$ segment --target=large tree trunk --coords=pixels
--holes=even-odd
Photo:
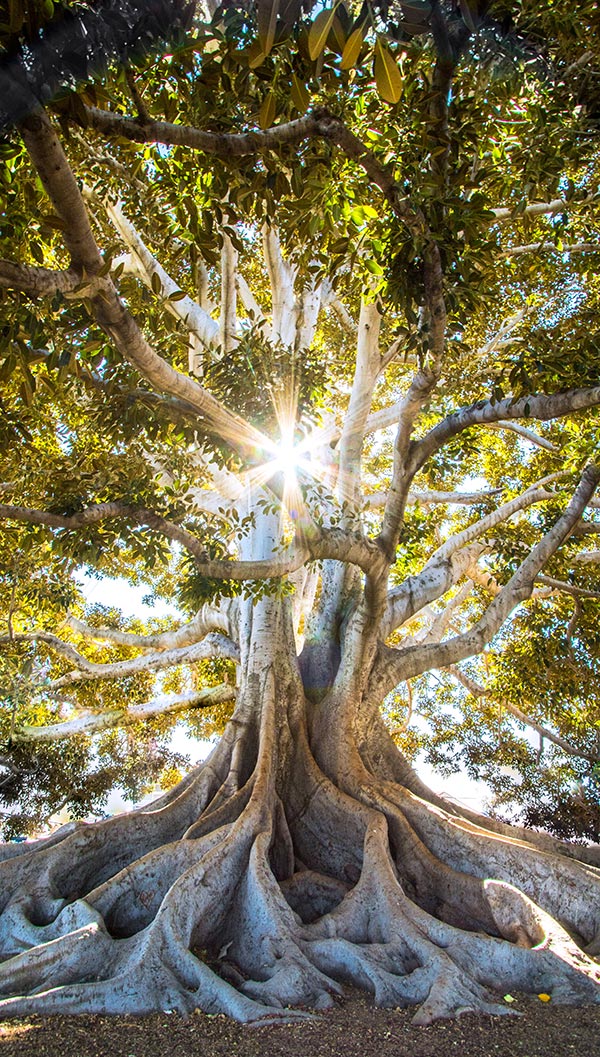
[[[62,1012],[146,1012],[165,1009],[223,1012],[243,1021],[307,1015],[284,1007],[327,1007],[346,982],[372,992],[376,1002],[389,1005],[417,1004],[419,1024],[465,1010],[507,1011],[500,997],[509,990],[547,992],[559,1002],[600,1001],[600,969],[592,956],[600,951],[600,873],[591,850],[569,847],[539,834],[529,834],[461,815],[425,790],[397,751],[373,709],[344,725],[329,694],[312,706],[306,697],[295,652],[288,601],[267,597],[254,605],[244,603],[241,624],[242,677],[237,710],[215,752],[174,790],[148,807],[94,825],[70,824],[46,841],[3,848],[0,985],[2,1014]]]

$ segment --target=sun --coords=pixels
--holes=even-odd
[[[298,448],[295,446],[291,437],[283,437],[275,447],[274,456],[272,464],[273,473],[282,473],[286,481],[291,481],[295,479],[302,463],[302,455]]]

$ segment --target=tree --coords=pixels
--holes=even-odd
[[[194,25],[180,50],[96,81],[30,115],[2,147],[6,257],[0,263],[5,315],[3,503],[7,788],[26,788],[38,747],[47,772],[65,777],[66,740],[74,735],[83,798],[102,794],[108,775],[87,739],[104,730],[99,750],[119,768],[129,757],[106,745],[116,728],[151,719],[163,735],[173,715],[235,700],[235,709],[213,754],[149,807],[90,825],[73,822],[41,842],[3,845],[1,1011],[9,1012],[192,1010],[227,1013],[244,1021],[294,1014],[281,1007],[327,1006],[346,982],[371,990],[379,1004],[417,1004],[419,1024],[468,1009],[505,1012],[497,991],[534,989],[566,1002],[599,999],[600,853],[482,816],[435,795],[420,782],[381,717],[417,679],[431,697],[432,672],[448,673],[483,702],[503,685],[503,709],[570,752],[557,715],[546,715],[529,661],[517,673],[528,699],[515,705],[500,666],[565,620],[565,600],[598,607],[587,538],[597,532],[598,309],[595,103],[587,75],[596,55],[592,4],[576,13],[586,39],[552,5],[540,10],[411,4],[374,12],[335,6],[291,26],[286,6],[259,3],[257,36],[253,10],[229,7]],[[83,567],[129,575],[189,609],[187,624],[116,628],[114,612],[87,614],[72,573]],[[566,609],[580,699],[586,702],[586,638]],[[570,733],[576,753],[597,760],[590,716]]]

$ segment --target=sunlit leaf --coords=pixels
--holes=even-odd
[[[291,95],[292,101],[295,107],[301,114],[305,113],[308,108],[310,101],[310,94],[306,86],[299,79],[295,73],[292,76]]]
[[[403,80],[396,60],[380,37],[377,42],[375,53],[374,73],[377,89],[381,98],[387,102],[394,104],[398,102],[402,93]]]
[[[275,38],[278,13],[279,12],[280,0],[257,0],[257,9],[258,41],[265,56],[268,56],[272,49]]]
[[[261,106],[259,113],[258,121],[261,129],[265,130],[272,126],[276,112],[276,106],[275,97],[273,92],[269,92],[265,97]]]
[[[320,12],[316,17],[309,30],[308,43],[308,48],[310,57],[313,61],[317,59],[325,49],[330,30],[331,30],[335,16],[335,8],[327,10],[327,9]]]
[[[362,27],[358,27],[350,35],[343,49],[340,66],[341,70],[347,70],[355,67],[360,54],[364,39],[364,31]]]

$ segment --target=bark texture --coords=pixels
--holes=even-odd
[[[235,714],[215,752],[173,790],[148,807],[95,824],[72,824],[34,845],[3,845],[0,986],[2,1015],[59,1012],[147,1012],[166,1009],[225,1013],[244,1022],[306,1016],[306,1008],[326,1008],[348,983],[371,992],[379,1005],[416,1005],[420,1024],[468,1010],[508,1012],[501,996],[511,990],[551,993],[554,1002],[600,1001],[600,873],[597,850],[571,847],[542,835],[488,823],[428,793],[397,750],[374,710],[362,709],[343,727],[329,690],[316,706],[307,698],[294,648],[290,606],[269,596],[253,606],[244,602],[239,620],[242,679]]]

